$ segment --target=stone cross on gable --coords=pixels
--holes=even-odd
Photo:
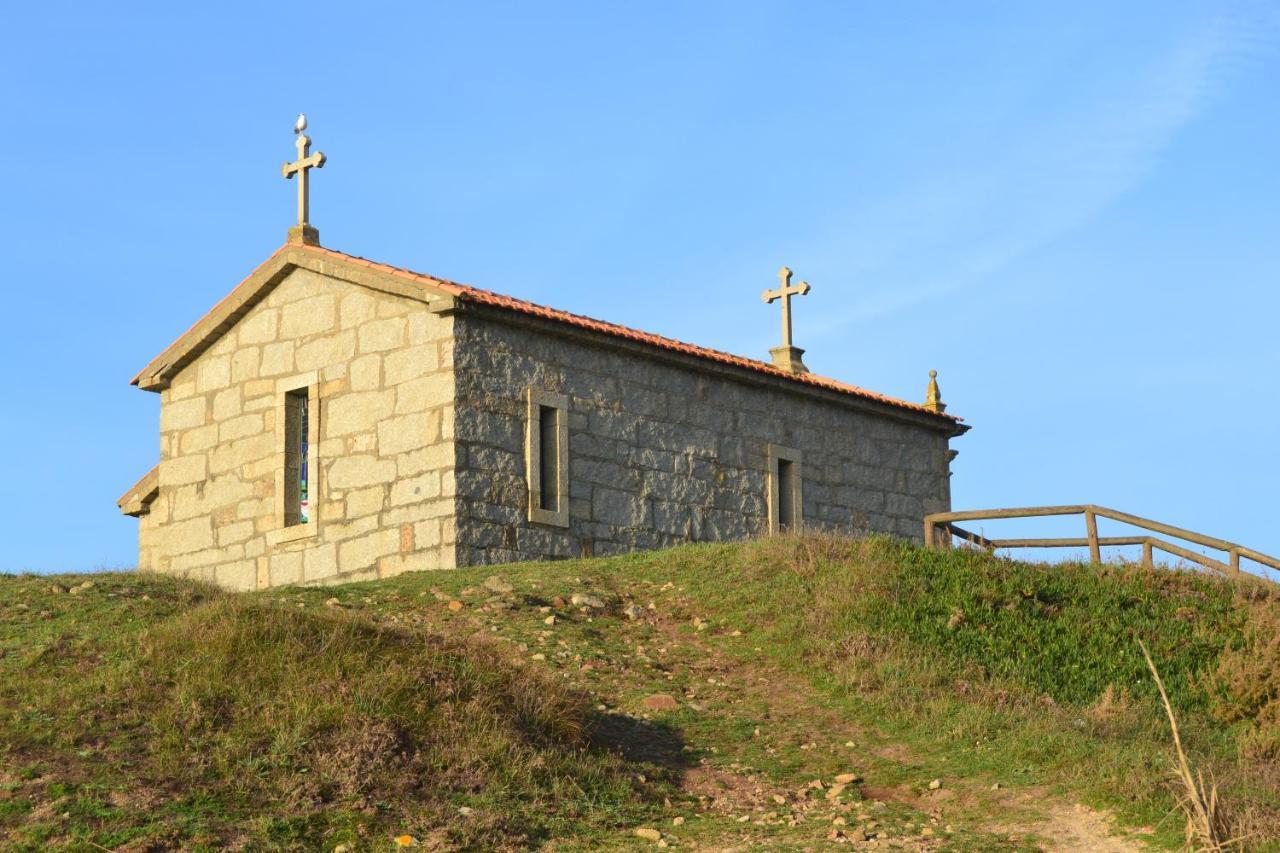
[[[767,305],[777,300],[781,300],[783,340],[782,345],[770,350],[774,365],[794,373],[804,373],[809,371],[802,361],[803,350],[794,346],[792,340],[791,300],[793,296],[802,296],[808,294],[812,287],[806,282],[801,282],[796,285],[791,285],[792,271],[784,265],[779,272],[781,286],[776,290],[765,290],[761,297]]]
[[[315,245],[319,245],[318,230],[309,224],[309,186],[308,173],[311,168],[322,168],[327,159],[321,151],[310,155],[309,150],[311,139],[305,135],[307,124],[305,115],[299,114],[294,131],[297,136],[296,144],[298,159],[291,163],[285,163],[282,168],[283,178],[290,179],[296,174],[298,178],[298,224],[290,228],[288,234],[289,241]]]

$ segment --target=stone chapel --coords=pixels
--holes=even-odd
[[[299,117],[296,160],[283,170],[298,182],[298,222],[282,246],[132,379],[132,385],[161,395],[159,462],[119,499],[120,510],[139,519],[139,568],[188,576],[237,590],[373,579],[405,572],[514,561],[612,554],[699,541],[738,539],[804,526],[921,539],[923,515],[950,509],[950,439],[969,429],[943,407],[933,378],[924,404],[899,400],[808,372],[791,338],[791,299],[808,291],[783,268],[780,288],[763,296],[782,303],[783,342],[764,363],[326,249],[308,220],[308,171],[324,164],[324,154],[310,153],[304,118]]]

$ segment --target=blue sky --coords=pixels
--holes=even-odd
[[[158,397],[129,387],[129,378],[281,243],[294,211],[294,186],[279,177],[299,109],[330,162],[314,179],[312,218],[327,246],[758,358],[777,342],[777,310],[758,299],[784,262],[814,287],[795,307],[796,337],[812,370],[910,399],[923,399],[928,369],[938,368],[945,400],[975,428],[957,443],[952,492],[958,508],[1094,501],[1279,553],[1276,342],[1280,256],[1280,13],[1269,3],[764,3],[52,4],[12,7],[0,32],[0,222],[8,313],[0,353],[8,369],[0,443],[8,451],[0,507],[0,571],[128,567],[136,557],[135,522],[118,514],[113,500],[158,458]]]

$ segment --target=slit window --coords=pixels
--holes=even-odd
[[[568,399],[563,395],[531,390],[528,394],[526,438],[529,520],[534,522],[568,527]]]
[[[310,396],[307,387],[285,393],[285,452],[284,457],[285,513],[285,526],[308,524],[311,519],[309,468]]]
[[[803,505],[801,471],[801,456],[800,451],[770,444],[768,464],[768,494],[769,528],[771,533],[792,531],[803,525]]]
[[[779,493],[778,506],[778,529],[786,532],[794,527],[794,495],[795,491],[794,474],[794,465],[790,460],[779,459],[777,465],[777,477]]]
[[[539,509],[553,513],[558,511],[561,498],[558,490],[559,450],[557,422],[559,418],[559,410],[552,407],[539,405],[539,438],[540,474]]]

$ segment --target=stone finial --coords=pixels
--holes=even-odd
[[[804,350],[794,346],[792,340],[791,297],[805,295],[812,289],[807,282],[801,282],[796,285],[791,285],[792,271],[784,266],[779,270],[780,286],[777,290],[765,290],[761,297],[767,305],[777,300],[781,300],[783,341],[781,346],[770,349],[774,365],[793,373],[805,373],[809,371],[802,361]]]
[[[288,242],[312,245],[319,245],[318,230],[309,224],[309,169],[323,167],[326,161],[325,155],[318,151],[314,154],[309,153],[311,139],[304,134],[308,124],[305,115],[300,113],[295,124],[297,160],[283,165],[282,174],[284,178],[290,179],[296,174],[298,178],[298,195],[297,224],[288,229]]]
[[[937,381],[937,370],[930,370],[929,375],[930,379],[928,384],[924,406],[927,410],[937,413],[943,413],[946,409],[946,405],[942,402],[940,390]]]

